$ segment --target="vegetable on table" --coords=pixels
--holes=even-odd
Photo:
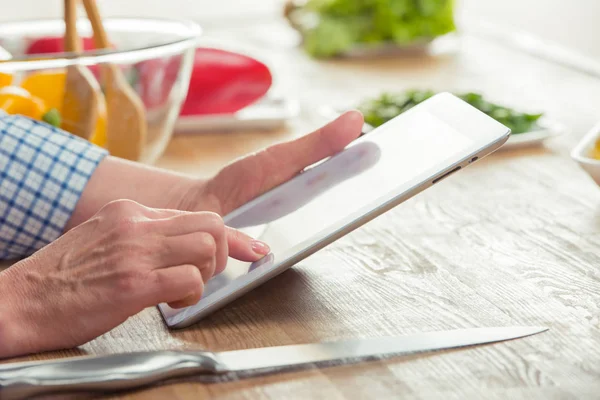
[[[13,79],[13,75],[8,73],[4,73],[0,72],[0,87],[8,86],[12,84]]]
[[[47,107],[56,109],[60,112],[62,107],[62,103],[64,95],[64,91],[66,75],[63,70],[56,70],[52,71],[42,71],[29,74],[21,81],[20,86],[31,94],[44,100]]]
[[[21,80],[19,85],[0,85],[0,109],[9,114],[18,114],[48,123],[57,127],[62,127],[63,102],[66,74],[65,70],[49,70],[29,73]],[[95,144],[102,147],[106,147],[106,104],[100,104],[95,129],[90,141]]]
[[[56,108],[53,108],[49,110],[42,116],[42,120],[47,123],[54,126],[59,127],[60,127],[62,120],[60,114]]]
[[[22,88],[15,86],[6,86],[0,89],[0,108],[9,114],[18,114],[29,117],[40,121],[46,110],[43,100],[31,95],[29,92]]]
[[[54,108],[48,109],[44,100],[30,93],[21,87],[15,86],[5,86],[0,91],[0,109],[9,114],[16,114],[25,116],[34,119],[43,121],[59,128],[61,120],[59,111]]]
[[[91,138],[90,137],[90,142],[98,146],[106,148],[107,144],[107,128],[106,130],[107,122],[107,113],[106,106],[105,102],[100,102],[98,111],[96,124],[94,132]]]
[[[365,122],[374,127],[379,126],[433,96],[437,93],[430,90],[410,90],[400,93],[384,93],[377,97],[364,100],[358,107],[365,117]],[[534,114],[519,112],[513,109],[490,102],[478,93],[468,92],[455,95],[486,114],[511,129],[512,134],[518,134],[528,132],[536,128],[539,120],[543,114]]]
[[[45,102],[47,113],[43,116],[42,120],[58,127],[63,127],[62,115],[63,113],[63,104],[66,73],[64,70],[50,70],[31,73],[24,78],[21,83],[21,87],[27,90],[33,95],[41,99]],[[106,112],[104,104],[100,104],[95,128],[90,141],[98,146],[105,147],[106,143]]]
[[[591,157],[595,159],[600,160],[600,138],[596,140],[594,148],[593,148],[591,153]]]
[[[234,113],[254,103],[265,96],[273,84],[273,77],[267,65],[258,60],[246,55],[221,49],[200,47],[196,49],[193,69],[186,98],[180,113],[181,116],[216,114],[227,114]]]
[[[64,52],[64,36],[49,36],[32,40],[28,45],[25,51],[25,54],[30,55],[51,54]],[[82,38],[82,46],[85,51],[93,50],[95,49],[94,42],[92,37]]]
[[[384,44],[408,45],[423,41],[427,41],[456,30],[454,15],[454,0],[308,0],[302,5],[297,5],[291,0],[285,7],[284,14],[293,26],[303,34],[305,50],[314,57],[329,57],[343,54],[358,45],[366,47]]]
[[[63,68],[53,70],[45,70],[26,73],[21,77],[4,72],[0,72],[0,110],[8,114],[17,114],[48,123],[54,126],[64,128],[63,114],[64,112],[63,105],[66,76],[66,72]],[[50,36],[30,39],[24,52],[34,59],[38,55],[47,55],[64,52],[64,36]],[[105,102],[100,102],[97,121],[90,141],[98,146],[106,147],[106,120],[107,115]],[[97,50],[92,37],[84,37],[82,41],[84,51]],[[89,67],[98,80],[100,70],[96,64]]]

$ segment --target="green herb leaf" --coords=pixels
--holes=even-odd
[[[429,90],[409,90],[402,93],[391,94],[389,93],[383,93],[377,98],[367,99],[360,104],[358,108],[363,114],[366,123],[374,127],[379,126],[433,96],[436,92]],[[470,92],[455,95],[499,122],[511,129],[512,134],[517,134],[531,131],[537,127],[537,122],[544,114],[531,114],[519,112],[510,108],[492,103],[486,100],[481,94]]]
[[[62,119],[60,114],[58,110],[55,108],[53,108],[48,111],[42,116],[42,120],[47,123],[56,127],[60,127]]]

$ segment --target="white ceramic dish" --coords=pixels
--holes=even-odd
[[[262,130],[274,130],[282,128],[287,121],[297,116],[299,112],[299,106],[296,101],[284,97],[273,95],[268,93],[262,100],[233,114],[224,114],[193,116],[180,116],[175,125],[175,134],[192,134],[208,132],[227,131]]]
[[[600,161],[591,157],[591,151],[597,139],[600,138],[600,122],[596,126],[589,131],[572,151],[571,156],[591,177],[600,186]]]
[[[423,55],[438,56],[444,54],[451,54],[457,52],[459,48],[459,36],[453,33],[451,33],[432,39],[424,39],[403,46],[399,45],[386,43],[374,46],[364,46],[358,45],[346,52],[339,55],[340,58],[359,59],[388,58],[395,57],[401,57],[417,55]]]
[[[508,140],[499,150],[522,148],[541,145],[545,141],[560,135],[565,132],[564,126],[548,119],[549,118],[542,117],[539,121],[539,129],[529,132],[527,132],[511,135]],[[318,109],[318,114],[325,119],[331,120],[343,113],[341,109],[337,109],[329,106],[323,106]],[[367,124],[366,123],[362,132],[367,132],[374,128]]]
[[[547,140],[560,135],[565,132],[565,128],[560,124],[547,118],[542,117],[539,121],[539,129],[527,132],[511,135],[505,145],[500,148],[501,150],[521,148],[540,145]]]

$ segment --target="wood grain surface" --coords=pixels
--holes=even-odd
[[[252,45],[267,51],[280,74],[277,79],[287,93],[302,100],[303,113],[282,132],[219,133],[176,137],[158,165],[201,176],[213,174],[228,161],[267,145],[306,133],[324,122],[315,111],[322,104],[346,104],[381,91],[423,86],[439,90],[476,89],[499,101],[543,112],[568,128],[565,134],[540,147],[498,152],[446,180],[348,235],[189,329],[167,331],[156,309],[147,309],[118,328],[78,349],[34,356],[30,360],[89,354],[105,354],[140,350],[193,348],[220,351],[358,337],[368,337],[481,326],[546,325],[551,331],[533,337],[488,346],[319,369],[313,367],[274,375],[226,377],[215,382],[192,378],[118,396],[127,399],[188,399],[205,398],[240,399],[364,399],[368,398],[449,399],[600,399],[600,189],[569,157],[569,150],[600,116],[600,81],[473,37],[462,38],[455,53],[399,59],[315,62],[295,48],[297,37],[279,20],[269,25],[232,27],[207,33],[224,38],[244,37]]]

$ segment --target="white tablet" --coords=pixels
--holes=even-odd
[[[230,258],[224,271],[207,282],[203,296],[197,304],[183,309],[173,309],[164,303],[158,306],[168,326],[174,328],[187,327],[289,268],[308,256],[451,174],[496,150],[508,139],[511,130],[447,92],[433,97],[358,139],[341,152],[311,167],[296,177],[237,209],[224,218],[227,225],[240,229],[265,242],[271,247],[271,253],[256,263],[241,262]]]

